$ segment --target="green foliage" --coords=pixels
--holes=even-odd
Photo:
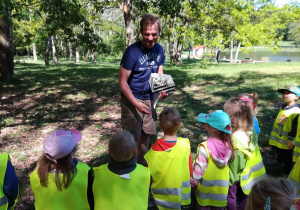
[[[290,40],[294,40],[297,47],[299,46],[300,42],[300,19],[296,21],[294,21],[294,22],[290,24],[289,29]]]

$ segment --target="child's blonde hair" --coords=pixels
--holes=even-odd
[[[292,185],[286,180],[282,178],[278,179],[271,178],[265,179],[259,181],[254,184],[249,195],[245,210],[250,210],[267,209],[265,208],[268,198],[270,199],[270,210],[289,210],[294,203],[296,196],[296,192]]]
[[[159,124],[161,129],[166,133],[170,135],[172,135],[176,134],[179,129],[181,125],[181,116],[179,112],[175,109],[171,107],[164,107],[162,111],[159,116]]]
[[[254,114],[253,116],[253,111],[251,105],[248,101],[241,99],[238,97],[231,97],[224,105],[224,111],[229,115],[233,129],[236,130],[240,129],[246,131],[251,131],[253,128],[253,124],[254,124],[253,120]]]
[[[109,143],[109,150],[108,148],[109,153],[114,160],[118,162],[125,162],[130,160],[134,155],[136,148],[136,143],[133,136],[126,130],[123,130],[116,132],[112,137]]]
[[[256,115],[258,111],[258,108],[257,107],[259,98],[257,92],[256,94],[255,92],[251,94],[247,93],[240,94],[238,97],[241,99],[248,99],[250,103],[251,102],[253,106],[253,108],[252,106],[253,110],[255,116]]]
[[[46,157],[44,153],[41,155],[38,161],[37,172],[38,175],[40,180],[40,184],[44,187],[48,187],[48,179],[49,173],[52,169],[52,164],[56,165],[55,166],[55,181],[54,179],[58,191],[62,191],[62,188],[66,189],[71,183],[77,172],[76,166],[72,163],[72,158],[75,153],[77,150],[78,146],[76,145],[71,153],[64,157],[56,160],[56,163]],[[60,175],[62,172],[63,176],[60,180]]]

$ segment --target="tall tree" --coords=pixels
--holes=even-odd
[[[0,80],[11,80],[13,79],[14,71],[13,52],[12,39],[12,29],[11,12],[13,5],[10,0],[5,0],[0,3],[0,57]]]

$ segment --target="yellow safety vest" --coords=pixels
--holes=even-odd
[[[298,107],[293,107],[293,108],[286,110],[280,110],[273,126],[273,130],[272,130],[270,139],[269,144],[277,147],[283,149],[288,149],[287,146],[288,134],[291,130],[292,126],[292,122],[295,117],[299,112],[300,114],[300,108]]]
[[[0,154],[0,188],[1,186],[0,193],[0,210],[6,210],[8,207],[8,201],[5,195],[3,190],[5,174],[6,173],[7,163],[10,158],[8,154]]]
[[[300,155],[300,115],[298,118],[298,124],[296,136],[294,141],[295,143],[293,151],[293,162],[297,162],[298,159]]]
[[[108,169],[108,164],[105,164],[98,167],[93,168],[95,177],[93,185],[93,190],[95,206],[95,210],[119,210],[123,209],[134,210],[136,209],[147,210],[148,204],[148,200],[150,181],[150,173],[149,169],[139,164],[136,164],[136,169],[129,173],[130,174],[119,175],[112,172]]]
[[[152,178],[152,183],[151,190],[155,201],[159,209],[181,209],[181,205],[189,205],[191,202],[191,196],[190,173],[189,165],[190,147],[190,143],[188,139],[178,137],[177,141],[175,146],[165,151],[155,151],[151,149],[146,153],[145,158],[148,164]]]
[[[199,153],[199,149],[201,145],[205,148],[207,154],[208,160],[208,165],[206,170],[201,180],[198,185],[197,192],[197,200],[198,204],[202,206],[206,206],[225,207],[227,204],[227,198],[229,186],[229,166],[227,165],[224,167],[218,167],[213,161],[211,157],[207,146],[207,142],[204,142],[198,145],[197,154]]]
[[[287,179],[295,188],[296,189],[298,194],[300,194],[300,159],[299,157],[295,164],[293,169],[289,175],[289,177]]]
[[[31,185],[35,198],[35,209],[40,210],[38,209],[45,210],[63,210],[67,209],[78,210],[90,209],[87,196],[88,180],[88,172],[90,167],[84,163],[78,162],[77,167],[77,172],[71,183],[67,189],[62,188],[62,191],[58,191],[55,182],[55,174],[49,173],[48,176],[48,186],[44,187],[40,184],[40,180],[36,170],[33,171],[30,176],[30,181]],[[64,174],[60,174],[61,180]]]
[[[258,145],[257,145],[255,149],[252,153],[248,151],[243,149],[236,144],[234,143],[235,148],[237,148],[245,154],[246,154],[246,165],[242,172],[240,176],[240,183],[243,191],[246,195],[250,195],[249,194],[253,185],[258,181],[262,179],[267,177],[266,172],[261,155]]]

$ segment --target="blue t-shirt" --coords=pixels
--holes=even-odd
[[[161,45],[157,43],[152,48],[148,48],[143,45],[140,40],[127,48],[124,53],[120,65],[127,70],[131,70],[131,74],[129,77],[127,82],[132,92],[135,97],[142,100],[146,100],[150,99],[151,91],[149,83],[150,73],[157,73],[159,66],[164,65],[165,60],[164,51]]]

